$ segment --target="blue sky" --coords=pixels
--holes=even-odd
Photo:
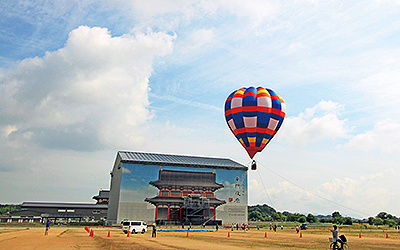
[[[7,1],[0,2],[0,182],[0,203],[19,203],[23,201],[60,201],[89,202],[98,189],[109,187],[110,172],[118,150],[226,157],[247,165],[250,161],[245,151],[231,133],[224,120],[223,106],[226,98],[232,91],[241,87],[262,86],[275,90],[285,100],[287,114],[281,129],[264,151],[256,156],[259,166],[258,171],[249,172],[249,204],[272,204],[278,211],[330,214],[335,211],[357,217],[368,217],[384,211],[400,216],[400,204],[398,187],[400,154],[400,92],[399,1],[263,1],[259,0],[243,1],[172,1],[165,0],[129,1]]]

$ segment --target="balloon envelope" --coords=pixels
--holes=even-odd
[[[228,97],[225,103],[225,117],[229,127],[235,136],[246,150],[250,158],[253,158],[257,152],[261,152],[275,135],[281,126],[285,116],[285,104],[282,98],[277,93],[270,89],[262,87],[250,87],[248,88],[241,88],[231,93]]]

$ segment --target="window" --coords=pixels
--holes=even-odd
[[[67,211],[64,209],[58,209],[58,213],[65,213]]]
[[[67,213],[74,213],[76,211],[74,210],[67,210]]]
[[[169,196],[169,191],[163,190],[161,192],[160,190],[160,195],[163,196]]]
[[[171,191],[171,196],[178,197],[180,197],[181,193],[180,191]]]
[[[95,214],[100,214],[100,210],[93,210],[92,213]]]
[[[206,192],[205,194],[207,198],[212,198],[213,197],[213,193],[211,192]]]

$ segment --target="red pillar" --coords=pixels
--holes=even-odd
[[[167,220],[170,220],[170,206],[168,206],[168,213]]]
[[[155,216],[155,220],[157,220],[158,214],[158,206],[156,206]]]
[[[216,208],[214,206],[214,220],[216,220]]]

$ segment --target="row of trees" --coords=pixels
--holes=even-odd
[[[268,205],[265,204],[263,205],[248,206],[248,219],[251,221],[283,221],[292,222],[307,223],[305,222],[312,223],[321,222],[332,223],[340,225],[342,224],[347,225],[352,225],[354,220],[350,217],[342,217],[339,212],[335,212],[330,216],[316,216],[310,213],[307,216],[303,214],[297,213],[291,213],[286,211],[281,213],[277,211]]]
[[[263,205],[256,205],[248,207],[248,219],[251,221],[283,221],[305,223],[305,222],[312,223],[318,222],[325,223],[331,223],[339,225],[353,225],[353,218],[349,217],[344,217],[337,211],[332,213],[332,215],[321,215],[315,216],[309,213],[307,216],[303,214],[298,213],[282,212],[278,212],[273,208],[265,204]],[[400,218],[397,217],[385,212],[381,212],[374,217],[369,217],[367,221],[369,225],[386,225],[390,227],[396,226],[400,226]],[[366,222],[366,220],[362,220],[359,222]]]
[[[368,218],[368,223],[371,225],[387,225],[390,227],[397,225],[400,225],[400,219],[395,216],[392,215],[385,212],[380,212],[377,216]]]
[[[318,222],[318,218],[315,216],[311,214],[306,215],[298,213],[291,213],[286,211],[281,213],[282,212],[278,212],[273,208],[265,204],[263,205],[248,206],[248,219],[251,221],[285,221],[305,223],[306,222],[311,223]]]
[[[7,215],[8,212],[17,211],[21,209],[20,205],[7,205],[3,204],[5,205],[0,204],[0,216],[3,216]]]

